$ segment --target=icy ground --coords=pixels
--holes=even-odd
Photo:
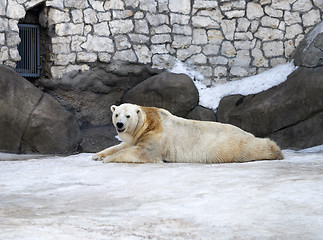
[[[81,240],[120,239],[124,240],[145,239],[221,239],[268,239],[317,240],[323,238],[323,145],[315,149],[297,152],[284,150],[285,160],[206,165],[202,164],[107,164],[91,161],[91,153],[64,157],[43,157],[17,161],[0,161],[0,240]],[[18,155],[0,154],[0,159],[20,159]]]
[[[198,164],[104,164],[91,160],[92,153],[64,157],[0,154],[0,240],[116,240],[138,240],[142,239],[183,240],[195,239],[226,240],[230,239],[241,240],[316,240],[323,239],[323,146],[297,152],[284,150],[285,159],[277,161],[264,161],[236,164],[214,164],[210,165]],[[216,85],[210,88],[206,88],[199,73],[180,63],[171,71],[185,73],[193,78],[200,93],[200,104],[216,110],[218,103],[223,96],[239,93],[248,94],[263,91],[286,80],[288,74],[296,69],[292,63],[283,64],[256,76],[225,84]]]

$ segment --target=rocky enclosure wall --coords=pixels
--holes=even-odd
[[[20,42],[18,24],[19,20],[25,16],[26,11],[41,3],[45,6],[40,14],[39,21],[42,27],[46,28],[50,39],[50,66],[49,71],[53,78],[61,78],[67,73],[74,70],[90,70],[90,64],[97,61],[108,62],[118,60],[149,65],[161,69],[171,68],[176,59],[194,64],[198,70],[208,79],[217,82],[238,79],[245,76],[253,75],[281,63],[286,62],[305,34],[316,24],[322,20],[323,0],[261,0],[257,1],[231,0],[107,0],[103,1],[95,0],[0,0],[0,63],[14,67],[20,59],[17,47]]]

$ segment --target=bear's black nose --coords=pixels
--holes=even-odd
[[[121,122],[117,122],[117,124],[116,124],[118,128],[121,128],[125,125]]]

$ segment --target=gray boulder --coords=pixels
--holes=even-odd
[[[68,112],[56,102],[53,98],[36,88],[36,87],[9,68],[1,65],[0,68],[0,151],[16,153],[28,153],[32,152],[43,153],[70,153],[76,150],[80,141],[80,132],[76,120],[72,114]]]
[[[20,149],[21,140],[25,131],[31,112],[35,109],[43,94],[43,93],[12,70],[0,64],[0,136],[0,151],[18,153]]]
[[[294,61],[295,65],[300,66],[309,67],[313,68],[314,67],[323,66],[323,22],[321,22],[315,26],[313,30],[308,33],[300,43],[299,45],[293,54],[292,59],[294,59]]]
[[[118,134],[117,133],[113,125],[109,124],[110,125],[99,127],[94,127],[86,128],[81,130],[82,140],[81,144],[80,145],[83,152],[97,152],[114,145],[118,144],[120,142],[114,137]]]
[[[323,67],[311,68],[301,67],[289,75],[287,80],[283,83],[266,91],[256,94],[245,96],[239,95],[229,96],[222,99],[217,110],[217,120],[221,122],[233,124],[260,137],[268,136],[276,140],[279,145],[284,148],[303,148],[321,144],[323,143],[323,126],[322,122],[323,100]]]
[[[322,111],[304,120],[275,132],[268,135],[269,138],[274,139],[284,148],[290,148],[301,149],[319,145],[323,144],[322,135],[323,137],[323,113]]]
[[[198,104],[199,98],[198,91],[195,86],[191,78],[184,74],[176,74],[167,72],[163,72],[144,81],[133,88],[127,92],[124,96],[122,100],[123,102],[136,104],[146,106],[150,106],[162,108],[169,110],[173,114],[179,116],[184,117]]]
[[[204,121],[216,121],[216,116],[213,110],[197,105],[186,117],[186,118],[195,120]]]

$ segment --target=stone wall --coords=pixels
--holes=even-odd
[[[323,0],[262,0],[256,1],[232,0],[104,0],[1,0],[0,5],[0,63],[15,67],[16,63],[20,58],[17,47],[20,42],[17,25],[20,19],[24,17],[27,10],[40,3],[45,3],[38,22],[48,31],[51,41],[49,73],[55,78],[61,78],[67,73],[74,70],[90,70],[90,63],[98,61],[107,63],[117,60],[143,64],[147,64],[160,69],[166,69],[171,67],[176,59],[193,64],[207,79],[217,82],[222,82],[256,74],[266,69],[287,61],[298,44],[306,33],[322,20]]]

